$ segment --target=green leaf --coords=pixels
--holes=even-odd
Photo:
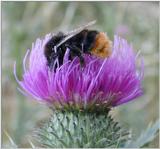
[[[36,148],[32,141],[29,139],[28,140],[29,144],[31,145],[32,149],[35,149]]]
[[[9,147],[18,148],[16,144],[8,133],[8,132],[4,130],[5,135],[7,136],[10,142],[10,143]]]
[[[157,133],[160,127],[160,124],[158,119],[154,124],[150,123],[146,130],[143,132],[141,134],[137,139],[138,140],[132,140],[127,142],[125,146],[127,148],[134,148],[132,147],[136,148],[143,147],[147,144],[151,142],[157,135],[159,133]]]

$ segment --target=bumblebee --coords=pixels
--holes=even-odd
[[[59,66],[63,64],[63,59],[66,49],[68,48],[70,49],[69,58],[71,60],[76,56],[78,56],[80,61],[80,64],[83,66],[85,64],[83,56],[83,53],[92,54],[102,58],[109,57],[111,53],[111,49],[112,43],[111,41],[105,33],[97,31],[98,30],[89,30],[85,28],[95,23],[95,21],[93,21],[83,27],[80,28],[74,31],[64,34],[63,32],[59,32],[55,35],[46,43],[45,47],[44,54],[47,60],[47,65],[48,65],[50,69],[52,69],[55,63],[55,61],[58,57],[59,65]],[[58,66],[54,67],[55,68]]]

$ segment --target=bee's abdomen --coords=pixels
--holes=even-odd
[[[101,32],[99,33],[98,33],[95,40],[94,45],[91,50],[91,53],[100,57],[104,57],[102,58],[109,57],[111,54],[112,43],[111,41],[105,33]]]

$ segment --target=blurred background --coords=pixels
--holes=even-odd
[[[146,129],[150,122],[154,122],[158,119],[159,101],[158,99],[159,95],[158,81],[159,83],[159,72],[158,68],[159,62],[159,40],[158,15],[159,2],[2,2],[2,146],[4,147],[16,144],[19,147],[31,147],[33,140],[32,135],[35,128],[41,124],[44,120],[48,118],[51,112],[48,108],[20,94],[17,89],[18,86],[13,75],[13,64],[15,60],[17,63],[17,73],[19,78],[22,78],[22,61],[26,50],[31,48],[33,42],[40,37],[44,37],[47,33],[60,31],[68,31],[76,28],[88,22],[96,19],[97,23],[92,28],[107,32],[109,37],[113,40],[114,34],[117,34],[127,39],[133,46],[136,52],[140,50],[144,60],[145,70],[143,83],[144,95],[136,100],[124,105],[120,106],[112,111],[115,119],[119,120],[122,125],[133,130],[133,137],[137,137],[142,131]],[[158,136],[152,143],[149,147],[158,147]]]

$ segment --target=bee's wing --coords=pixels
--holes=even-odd
[[[92,21],[76,29],[69,32],[64,35],[68,36],[74,34],[74,35],[78,33],[84,29],[90,26],[95,24],[96,22],[96,20]]]
[[[80,27],[79,28],[69,32],[64,35],[66,36],[59,44],[58,43],[56,47],[58,47],[69,39],[71,38],[82,31],[84,29],[87,27],[92,25],[96,23],[96,20],[92,21],[85,25]]]

